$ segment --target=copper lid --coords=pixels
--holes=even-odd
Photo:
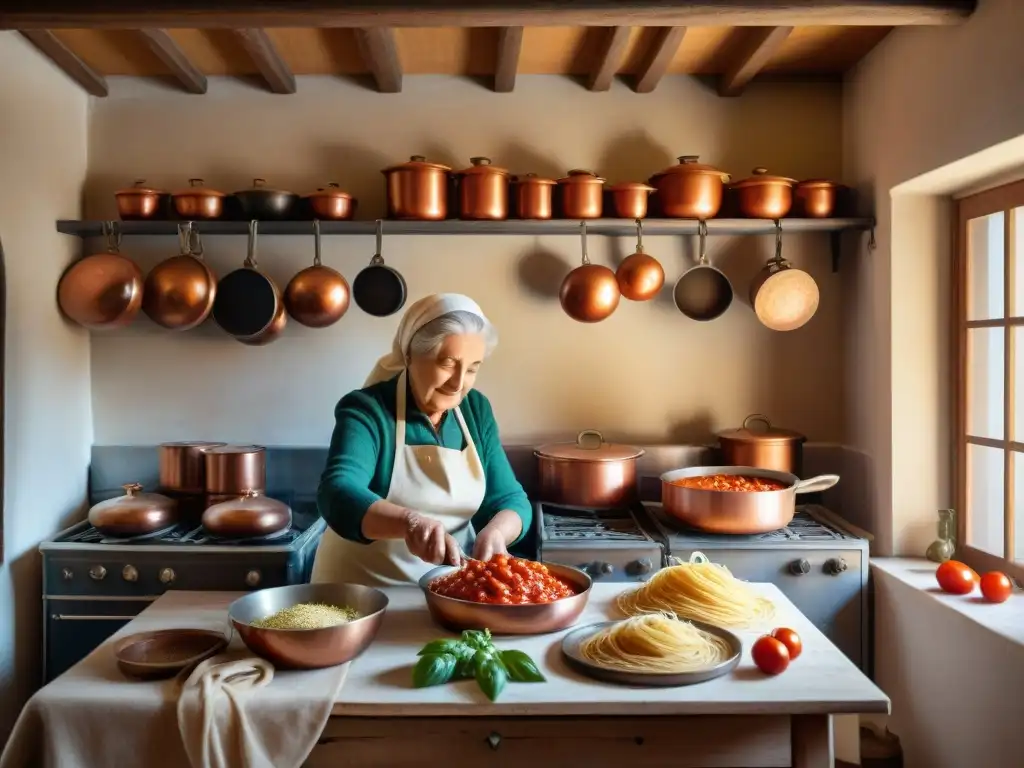
[[[474,157],[470,159],[472,165],[468,168],[458,171],[458,175],[472,175],[495,174],[508,175],[507,169],[491,165],[491,158],[481,157]]]
[[[193,178],[189,180],[189,188],[184,190],[180,190],[173,193],[174,196],[180,196],[200,194],[208,196],[219,197],[225,197],[226,193],[206,187],[202,178]]]
[[[384,169],[382,173],[387,174],[394,171],[403,170],[441,170],[446,172],[450,172],[451,168],[442,164],[430,162],[426,161],[425,156],[413,155],[408,162],[395,165]]]
[[[609,191],[642,191],[651,192],[655,191],[655,188],[647,184],[640,182],[621,182],[616,184],[606,187]]]
[[[677,174],[682,175],[703,174],[707,174],[719,176],[723,182],[729,180],[730,175],[710,165],[700,164],[698,155],[682,156],[677,157],[678,163],[654,175],[652,178],[656,178],[660,176]]]
[[[263,535],[288,528],[292,519],[292,512],[289,506],[278,500],[262,495],[257,490],[247,490],[232,498],[210,506],[202,514],[202,526],[216,535],[228,537],[243,537]]]
[[[601,433],[595,430],[586,430],[579,433],[575,442],[554,443],[541,446],[535,450],[535,455],[542,458],[583,462],[597,462],[620,461],[634,459],[644,454],[644,449],[633,446],[605,442]]]
[[[119,518],[140,516],[144,519],[152,514],[162,517],[176,508],[176,501],[166,496],[154,493],[143,493],[143,486],[138,483],[124,484],[125,495],[106,500],[91,507],[88,514],[89,522],[95,526],[100,527],[117,523]]]
[[[717,433],[718,437],[745,443],[788,443],[797,442],[802,443],[806,441],[807,437],[798,432],[774,427],[766,416],[759,414],[751,414],[745,419],[741,428],[729,430]],[[747,425],[758,422],[764,425],[762,429],[751,429]]]
[[[537,173],[528,173],[520,176],[513,177],[513,182],[517,184],[531,184],[545,186],[551,186],[557,183],[555,180],[539,176]]]
[[[167,194],[166,191],[145,186],[145,180],[136,180],[132,187],[118,190],[115,192],[115,196],[151,195],[155,194],[160,195]]]
[[[793,178],[769,175],[766,168],[761,167],[753,169],[752,176],[734,183],[732,188],[740,188],[753,186],[780,184],[791,186],[797,182]]]
[[[590,170],[574,169],[569,171],[567,176],[558,180],[558,184],[605,184],[605,179],[598,176]]]
[[[253,178],[252,186],[244,190],[239,190],[234,193],[236,195],[248,192],[256,191],[276,194],[295,195],[293,191],[270,188],[266,186],[266,180],[262,178]]]
[[[818,179],[812,179],[801,181],[796,183],[796,187],[805,189],[816,188],[836,188],[840,186],[840,184],[828,180]]]
[[[326,187],[321,187],[305,196],[308,198],[334,198],[351,199],[353,196],[341,189],[339,184],[335,182],[329,182]]]

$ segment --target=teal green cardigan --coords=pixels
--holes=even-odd
[[[318,508],[325,521],[340,536],[351,541],[369,543],[362,533],[362,521],[370,505],[386,496],[391,483],[396,441],[396,377],[350,393],[341,399],[335,409],[335,424],[326,464],[318,489]],[[528,532],[532,517],[532,507],[525,492],[515,476],[500,441],[497,425],[489,402],[483,394],[472,389],[461,403],[461,411],[480,458],[486,481],[485,497],[472,521],[475,530],[480,531],[500,510],[513,510],[522,520],[522,531],[516,542]],[[463,451],[466,444],[457,420],[450,412],[445,414],[436,432],[408,392],[406,411],[406,445],[434,445]]]

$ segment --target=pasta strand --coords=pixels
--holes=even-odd
[[[652,613],[626,619],[602,630],[580,643],[579,652],[582,657],[593,664],[628,672],[662,674],[683,673],[703,670],[725,661],[732,655],[730,646],[724,639],[669,615]]]

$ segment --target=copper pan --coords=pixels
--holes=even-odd
[[[803,480],[789,473],[744,466],[702,466],[672,470],[661,475],[662,503],[664,513],[685,526],[707,532],[721,534],[760,534],[785,528],[794,518],[797,494],[820,492],[833,487],[840,479],[838,475],[822,475]],[[777,491],[744,492],[695,489],[674,485],[673,481],[717,474],[753,476],[772,479],[785,483],[787,487]]]
[[[277,338],[284,329],[287,319],[283,298],[277,286],[271,278],[259,270],[257,262],[257,242],[258,222],[253,219],[249,225],[248,252],[243,266],[227,274],[219,282],[212,314],[218,325],[242,343],[254,346],[265,344]]]
[[[189,330],[203,323],[212,311],[216,295],[217,277],[202,258],[203,251],[201,241],[191,222],[179,225],[180,254],[158,264],[147,275],[144,288],[142,309],[149,318],[162,327],[173,330]]]
[[[249,489],[232,499],[207,507],[202,516],[202,525],[212,535],[224,538],[255,538],[271,535],[287,529],[292,522],[292,511],[287,505],[273,498],[262,496],[259,491]]]
[[[638,217],[635,221],[637,229],[637,242],[636,251],[621,262],[616,271],[616,276],[621,295],[630,301],[647,301],[653,299],[662,289],[665,279],[664,269],[656,259],[645,252],[642,243],[642,220]]]
[[[768,328],[777,331],[790,331],[798,329],[810,321],[818,308],[820,296],[816,282],[810,274],[794,267],[782,257],[782,228],[781,221],[776,220],[776,249],[774,258],[768,261],[752,282],[749,291],[750,304],[760,322]]]
[[[88,522],[105,535],[116,537],[132,537],[145,535],[169,528],[177,522],[176,505],[174,500],[164,495],[153,493],[143,493],[143,485],[136,483],[124,484],[125,495],[100,502],[93,506],[88,513]]]
[[[342,274],[333,268],[323,265],[321,261],[321,237],[319,220],[314,220],[315,253],[313,265],[300,271],[289,281],[284,293],[284,304],[292,318],[304,326],[315,328],[323,328],[335,324],[346,312],[349,307],[351,294],[349,284]]]
[[[619,303],[621,294],[615,272],[605,266],[591,263],[587,254],[586,229],[586,222],[581,220],[582,264],[571,271],[562,282],[559,296],[561,305],[566,314],[575,320],[586,323],[595,323],[607,319],[615,310]]]
[[[121,231],[117,222],[104,222],[103,231],[107,238],[107,252],[89,255],[71,264],[61,276],[58,286],[58,303],[61,310],[70,320],[90,330],[97,331],[117,329],[128,325],[136,318],[142,306],[144,283],[142,272],[133,261],[120,253]]]

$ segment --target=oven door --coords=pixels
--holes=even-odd
[[[98,599],[87,600],[55,597],[44,599],[44,683],[48,683],[82,659],[130,621],[152,602],[153,598],[108,600]]]

